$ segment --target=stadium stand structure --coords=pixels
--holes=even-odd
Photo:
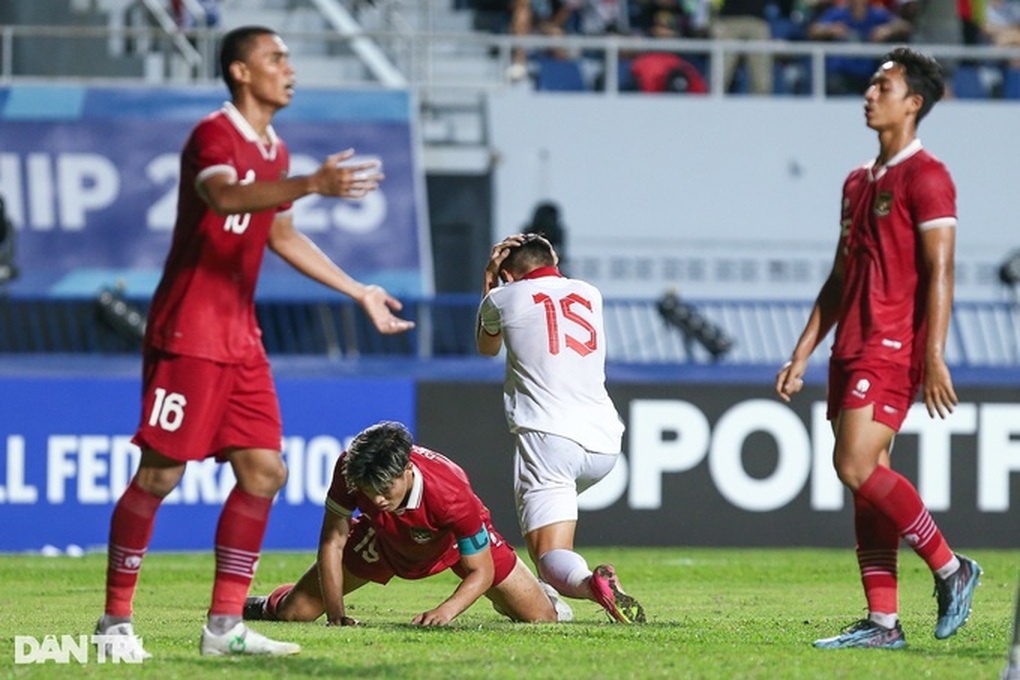
[[[276,355],[346,358],[391,356],[421,359],[475,356],[475,317],[479,298],[473,294],[447,294],[406,301],[404,315],[417,322],[417,329],[405,335],[380,336],[360,309],[351,302],[302,301],[265,301],[257,303],[256,310],[268,353]],[[698,315],[725,332],[731,344],[722,354],[691,338],[662,315],[658,301],[640,299],[606,299],[605,310],[608,357],[611,362],[630,364],[680,363],[685,364],[779,365],[787,359],[812,305],[803,301],[684,301]],[[140,345],[138,335],[110,322],[99,300],[52,300],[0,297],[0,354],[67,353],[102,355],[137,353]],[[1007,302],[957,302],[947,344],[947,358],[952,365],[971,367],[1014,367],[1020,364],[1020,306]],[[812,357],[812,363],[826,363],[831,336]],[[137,310],[145,311],[145,301],[129,301]]]
[[[586,83],[605,82],[605,91],[617,92],[617,65],[625,56],[650,52],[673,52],[696,64],[710,82],[713,96],[727,96],[719,65],[726,54],[771,53],[777,64],[776,94],[821,96],[826,56],[880,56],[889,45],[812,42],[781,26],[773,26],[773,40],[743,41],[652,38],[637,36],[517,36],[474,29],[474,13],[466,4],[445,0],[372,0],[222,0],[219,26],[178,29],[166,3],[159,0],[49,0],[44,2],[0,4],[0,80],[27,77],[57,78],[140,79],[150,82],[196,82],[217,80],[216,41],[222,29],[251,23],[272,26],[286,36],[303,86],[413,86],[426,101],[440,94],[477,100],[479,92],[522,85],[510,67],[514,50],[525,49],[536,63],[552,48],[579,62]],[[926,43],[918,47],[964,70],[963,81],[972,79],[968,67],[980,68],[985,86],[1008,77],[1010,60],[1020,59],[1020,49]],[[792,92],[790,78],[812,81]],[[182,0],[185,6],[200,12],[198,0]]]
[[[773,26],[775,39],[766,41],[732,41],[609,36],[517,36],[477,29],[469,4],[450,0],[221,0],[219,26],[178,29],[164,2],[157,0],[48,0],[44,3],[0,3],[0,83],[24,79],[71,77],[100,80],[127,80],[172,84],[213,82],[218,79],[215,54],[218,36],[223,29],[249,23],[269,25],[285,34],[303,87],[407,87],[418,94],[426,163],[479,167],[490,162],[486,115],[486,93],[511,88],[533,88],[540,92],[563,91],[563,78],[548,87],[539,58],[551,48],[570,55],[582,79],[571,73],[569,89],[607,96],[634,89],[620,63],[642,52],[671,52],[696,65],[709,84],[709,96],[724,97],[747,92],[740,70],[734,92],[725,91],[721,66],[726,54],[772,53],[776,60],[775,95],[824,98],[825,60],[830,55],[880,56],[889,46],[848,43],[808,42],[785,26]],[[957,80],[962,96],[1018,98],[1017,76],[1004,65],[1020,58],[1020,49],[931,44],[918,46],[947,63],[961,65]],[[511,55],[523,48],[530,56],[529,78],[520,80]],[[201,12],[198,0],[181,0],[193,12]]]
[[[780,69],[793,65],[808,85],[795,93],[821,98],[825,56],[839,52],[876,55],[887,48],[792,41],[748,42],[496,35],[473,29],[471,12],[451,2],[428,0],[423,2],[308,0],[222,0],[222,27],[254,22],[271,25],[286,34],[303,85],[408,87],[418,94],[427,165],[431,148],[476,150],[483,164],[491,163],[483,94],[499,88],[530,87],[510,77],[511,52],[520,46],[536,53],[554,46],[585,56],[584,81],[601,84],[592,97],[616,94],[624,77],[620,55],[646,49],[669,50],[693,59],[707,71],[712,97],[726,97],[718,65],[727,51],[773,51]],[[181,33],[171,24],[163,2],[49,0],[45,3],[9,3],[0,7],[0,83],[66,78],[155,83],[208,83],[216,80],[215,43],[219,30],[200,28]],[[372,333],[361,311],[349,303],[300,300],[260,302],[257,311],[268,350],[277,355],[452,357],[474,355],[475,294],[448,294],[408,302],[408,316],[418,322],[418,330],[406,336],[384,338]],[[733,345],[726,353],[714,355],[663,319],[655,300],[606,300],[606,319],[610,362],[632,363],[777,364],[785,360],[811,307],[808,301],[684,301],[726,332]],[[0,289],[0,353],[19,355],[36,353],[128,354],[137,351],[138,337],[118,332],[93,299],[30,299],[5,297]],[[1020,309],[1015,303],[958,303],[946,353],[953,364],[972,366],[1014,366],[1020,363],[1018,320]],[[1020,56],[1020,50],[934,45],[927,51],[950,60],[1001,64]],[[1002,90],[1007,98],[1020,99],[1020,70],[1006,70]],[[811,361],[823,363],[827,352],[818,350]],[[777,78],[780,87],[788,87],[789,79]],[[146,302],[133,301],[143,311]]]
[[[551,57],[546,57],[537,60],[537,72],[535,78],[536,89],[544,91],[584,91],[588,89],[585,82],[581,66],[577,61],[570,59],[562,59]]]

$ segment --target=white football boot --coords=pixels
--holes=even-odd
[[[144,649],[141,638],[134,634],[132,623],[128,622],[117,623],[103,627],[104,618],[100,618],[95,629],[95,636],[100,639],[93,640],[97,647],[97,652],[107,661],[114,659],[136,662],[140,662],[153,658],[151,654]]]
[[[272,640],[248,628],[241,621],[223,635],[215,635],[207,627],[203,627],[200,649],[202,656],[257,655],[283,656],[298,654],[302,648],[297,644]]]

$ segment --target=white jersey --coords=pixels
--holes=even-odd
[[[562,277],[554,267],[535,270],[528,278],[492,289],[482,301],[479,313],[482,328],[492,334],[502,332],[507,354],[504,399],[506,415],[511,432],[530,430],[545,432],[572,439],[589,451],[605,453],[619,453],[624,427],[605,387],[605,363],[606,355],[602,297],[597,288],[583,281]]]

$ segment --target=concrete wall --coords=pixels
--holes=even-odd
[[[510,91],[490,97],[491,133],[497,159],[494,202],[496,237],[521,229],[537,200],[552,199],[560,203],[575,273],[601,286],[606,296],[650,297],[674,286],[697,298],[813,298],[831,265],[837,239],[841,185],[848,172],[877,153],[876,135],[864,125],[862,99],[811,100],[634,95],[611,97]],[[1007,254],[1020,246],[1019,136],[1012,133],[1019,110],[1016,103],[947,101],[939,104],[922,123],[918,134],[926,147],[947,164],[957,185],[960,224],[957,238],[958,298],[995,301],[1004,294],[995,272]]]

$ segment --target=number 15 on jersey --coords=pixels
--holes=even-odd
[[[583,357],[595,351],[598,347],[598,334],[594,326],[582,315],[585,308],[589,314],[594,309],[591,301],[576,293],[570,293],[562,297],[555,299],[545,293],[537,293],[533,295],[533,302],[544,306],[549,353],[555,355],[560,353],[562,345]],[[580,335],[574,335],[579,331]]]

